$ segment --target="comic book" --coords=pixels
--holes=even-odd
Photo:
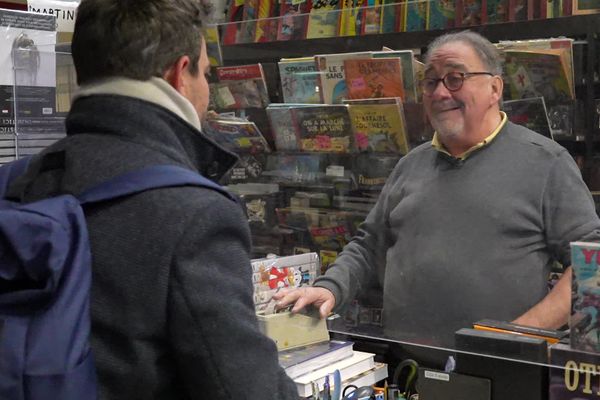
[[[547,104],[550,105],[574,99],[574,95],[568,79],[568,69],[565,65],[563,57],[564,52],[560,49],[536,50],[527,51],[508,49],[504,50],[505,58],[505,83],[508,89],[509,99],[516,99],[543,96]]]
[[[251,264],[253,273],[252,277],[254,288],[255,312],[266,312],[273,295],[282,288],[294,288],[311,285],[319,274],[320,268],[319,259],[317,253],[308,253],[291,256],[259,259],[252,260]]]
[[[362,15],[364,12],[363,5],[366,4],[367,0],[341,0],[341,8],[338,33],[338,36],[355,36],[361,33]]]
[[[404,154],[408,153],[409,149],[403,110],[401,101],[396,98],[387,98],[386,102],[363,100],[345,102],[349,105],[349,112],[353,127],[355,148],[360,152],[387,152]]]
[[[219,66],[223,64],[219,35],[218,27],[215,25],[210,25],[203,27],[202,32],[206,45],[206,50],[209,61],[211,66]]]
[[[392,97],[396,97],[405,98],[404,87],[402,79],[402,68],[400,58],[367,58],[363,59],[344,60],[346,86],[348,87],[348,98],[353,99],[362,99]]]
[[[338,24],[340,16],[340,4],[339,0],[314,0],[309,14],[306,38],[316,38],[335,37],[338,32]]]
[[[278,22],[276,18],[275,18],[278,5],[278,0],[259,0],[257,15],[258,20],[256,24],[254,42],[268,42],[276,40],[277,36],[277,30]]]
[[[405,32],[422,31],[426,29],[427,14],[428,6],[429,1],[412,0],[414,1],[408,1],[404,10],[405,14],[404,21],[405,19]]]
[[[265,107],[268,103],[268,98],[263,90],[262,85],[257,85],[257,81],[252,79],[237,81],[228,81],[210,84],[209,83],[210,91],[209,97],[210,101],[209,108],[219,110],[232,110],[253,107]]]
[[[344,61],[359,58],[370,58],[373,52],[355,52],[353,53],[345,53],[318,55],[315,56],[315,62],[320,73],[319,77],[320,81],[322,103],[329,104],[341,103],[343,99],[348,98],[348,92],[345,79],[344,66]]]
[[[388,177],[391,173],[401,157],[399,154],[387,154],[361,153],[354,158],[353,163],[353,172],[355,176],[358,188],[364,192],[366,190],[378,192],[382,189]],[[372,200],[376,200],[375,196]]]
[[[527,0],[509,0],[509,8],[508,21],[524,21],[528,20],[529,10],[528,3],[531,1]],[[488,2],[491,0],[487,0]]]
[[[259,0],[245,0],[243,8],[243,16],[241,24],[236,43],[250,43],[254,42],[256,31],[257,20],[259,4]]]
[[[229,4],[228,13],[227,11],[228,19],[228,23],[224,25],[223,34],[223,45],[231,45],[237,43],[239,38],[244,14],[244,0],[232,0]]]
[[[417,92],[416,75],[414,54],[412,50],[390,50],[384,49],[384,50],[371,53],[373,58],[387,58],[391,57],[393,58],[397,57],[401,59],[402,75],[402,80],[405,96],[403,100],[405,103],[410,102],[417,102]]]
[[[262,134],[253,122],[237,118],[208,118],[203,125],[203,133],[228,150],[238,153],[247,153],[254,154],[270,152],[270,147]]]
[[[455,4],[453,0],[441,0],[439,1],[428,1],[427,22],[426,30],[446,29],[453,28],[455,24]]]
[[[280,5],[277,32],[277,41],[290,40],[300,40],[305,38],[308,21],[308,13],[310,10],[310,0],[299,1],[291,0],[280,0]]]
[[[275,182],[286,183],[312,183],[321,180],[325,173],[325,167],[327,160],[327,154],[321,153],[290,153],[277,152],[268,155],[264,175],[269,177],[269,179]]]
[[[598,315],[600,308],[600,243],[572,242],[571,249],[572,281],[573,295],[571,313],[569,324],[570,328],[570,344],[572,348],[584,351],[600,352],[600,315]]]
[[[517,100],[505,101],[503,103],[503,109],[506,113],[509,120],[514,123],[524,126],[553,140],[552,132],[544,99],[543,97],[536,97]]]
[[[509,9],[509,3],[514,0],[487,0],[487,15],[488,23],[499,23],[508,21],[510,12],[515,12]],[[524,0],[525,2],[528,0]],[[524,1],[520,0],[518,1]]]
[[[461,0],[457,2],[456,9],[456,27],[465,27],[481,25],[484,20],[483,14],[484,10],[482,4],[483,0]],[[485,10],[487,13],[487,8]]]
[[[219,83],[211,85],[210,95],[217,109],[235,109],[251,107],[264,107],[269,104],[269,99],[263,70],[261,64],[244,65],[227,67],[218,67],[216,70]]]
[[[574,96],[574,70],[573,66],[574,62],[573,53],[573,39],[569,38],[549,38],[545,39],[522,40],[514,41],[500,41],[496,46],[501,50],[522,50],[531,51],[555,49],[560,49],[560,56],[563,64],[567,72],[567,76],[571,90]]]
[[[406,2],[403,0],[383,0],[381,8],[380,33],[401,32],[401,22],[404,8],[406,4],[400,4]]]
[[[281,104],[274,103],[269,105],[266,110],[273,134],[273,138],[275,143],[275,147],[277,151],[296,151],[300,149],[299,134],[299,129],[295,124],[293,118],[292,108],[296,107],[300,107],[303,105]]]
[[[313,57],[304,57],[302,58],[281,59],[278,64],[280,74],[282,93],[283,99],[285,103],[311,103],[316,104],[321,102],[319,86],[319,74]]]
[[[381,5],[381,0],[366,0],[363,5],[362,17],[361,30],[361,35],[372,34],[379,33],[381,28],[381,15],[382,10]]]
[[[352,151],[352,130],[347,105],[320,105],[320,106],[293,108],[292,113],[294,123],[298,127],[299,147],[299,151],[331,152],[338,153],[348,153]]]

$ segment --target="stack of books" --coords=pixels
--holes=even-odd
[[[293,349],[286,350],[279,352],[279,362],[286,372],[295,382],[300,397],[309,397],[313,395],[313,385],[317,386],[319,391],[323,391],[327,376],[333,390],[335,385],[332,376],[337,369],[340,373],[342,388],[351,384],[360,387],[374,384],[379,381],[387,378],[387,364],[377,363],[374,359],[374,354],[353,350],[353,343],[348,341],[331,340]]]

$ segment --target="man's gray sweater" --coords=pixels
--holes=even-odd
[[[547,278],[554,259],[569,266],[569,242],[579,240],[600,240],[600,223],[590,194],[573,159],[562,146],[534,132],[508,122],[491,142],[462,161],[438,151],[429,143],[419,146],[401,160],[389,178],[376,205],[366,219],[357,235],[323,277],[314,284],[330,289],[336,297],[336,310],[348,303],[367,282],[370,274],[377,273],[384,282],[384,325],[386,334],[396,339],[451,346],[454,332],[484,318],[511,321],[540,301],[547,293]]]

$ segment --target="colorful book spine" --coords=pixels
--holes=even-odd
[[[406,6],[405,11],[405,31],[409,32],[414,31],[422,31],[426,29],[427,19],[428,1],[409,1]]]
[[[427,3],[428,7],[427,16],[428,14],[426,30],[445,29],[454,28],[456,14],[454,1],[448,0],[443,0],[441,1],[432,1]]]

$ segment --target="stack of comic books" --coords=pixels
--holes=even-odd
[[[344,53],[316,55],[315,62],[319,73],[322,102],[326,104],[342,103],[343,99],[381,97],[399,97],[406,102],[415,102],[417,98],[415,79],[416,74],[413,51],[409,50],[395,51],[387,48],[381,51]]]
[[[252,260],[252,278],[254,289],[254,300],[256,312],[272,313],[274,304],[271,300],[273,295],[279,290],[283,288],[295,288],[307,285],[311,285],[319,274],[320,270],[319,259],[317,253],[307,253],[290,256],[270,258],[265,258]]]
[[[505,91],[504,100],[515,100],[536,97],[543,97],[546,107],[552,133],[556,138],[572,137],[575,108],[575,95],[573,61],[573,39],[561,38],[557,39],[544,39],[520,41],[501,42],[497,45],[505,57],[504,72]]]
[[[504,101],[502,106],[507,115],[508,119],[512,122],[526,127],[538,133],[551,139],[553,139],[552,131],[545,102],[543,97],[534,97],[518,100]]]
[[[268,93],[263,69],[261,64],[251,64],[228,67],[219,67],[216,69],[218,82],[210,84],[210,107],[213,109],[222,110],[241,109],[255,107],[266,107],[269,102]]]

